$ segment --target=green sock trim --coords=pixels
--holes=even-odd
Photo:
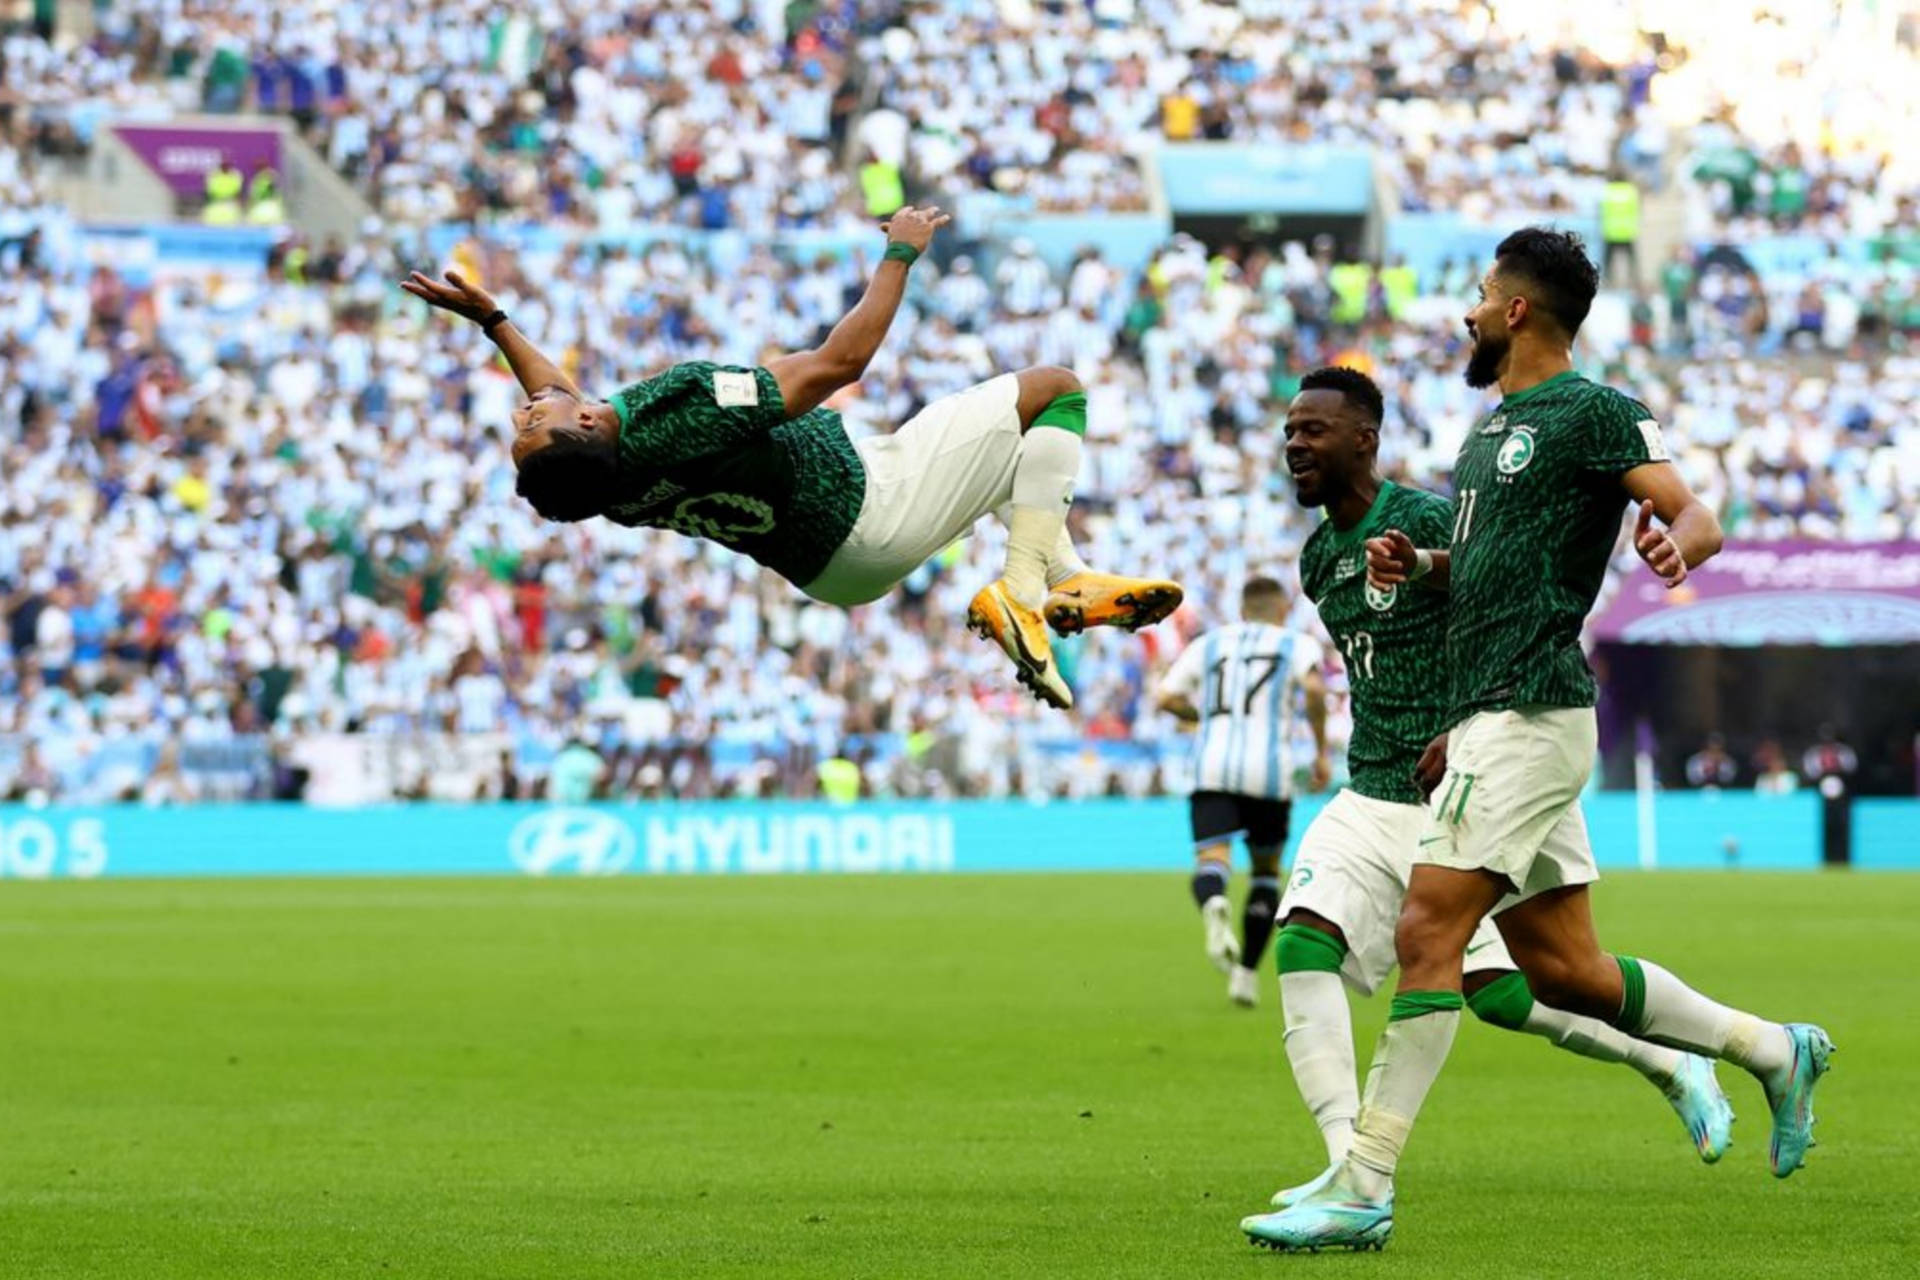
[[[1535,1002],[1525,978],[1519,972],[1509,972],[1475,992],[1466,1000],[1473,1013],[1484,1022],[1517,1032],[1523,1028]]]
[[[1399,1021],[1441,1012],[1460,1011],[1465,1003],[1461,994],[1456,991],[1416,991],[1398,993],[1393,997],[1390,1008],[1389,1021]]]
[[[1623,999],[1621,1009],[1614,1026],[1631,1035],[1638,1035],[1644,1027],[1645,1015],[1646,983],[1643,969],[1637,959],[1625,955],[1615,957],[1623,981]]]
[[[1087,397],[1082,391],[1062,395],[1049,402],[1034,419],[1032,425],[1036,427],[1047,426],[1067,431],[1079,437],[1084,437],[1086,430]]]
[[[1339,972],[1348,949],[1341,941],[1318,929],[1305,925],[1288,924],[1281,929],[1275,951],[1277,971],[1282,974],[1293,972]]]

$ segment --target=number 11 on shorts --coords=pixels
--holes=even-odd
[[[1440,820],[1456,826],[1463,820],[1466,804],[1474,784],[1475,775],[1449,768],[1444,777],[1443,785],[1437,793],[1440,797],[1434,815]]]

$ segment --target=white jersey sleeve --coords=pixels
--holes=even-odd
[[[1319,640],[1309,633],[1303,631],[1289,633],[1293,636],[1292,675],[1294,679],[1302,681],[1311,673],[1317,671],[1322,667],[1325,657],[1324,650]]]
[[[1159,692],[1162,697],[1181,696],[1198,705],[1198,699],[1203,673],[1202,637],[1197,637],[1182,652],[1165,674],[1159,686]]]

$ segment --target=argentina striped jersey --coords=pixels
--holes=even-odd
[[[1195,744],[1195,789],[1274,799],[1292,795],[1294,764],[1293,738],[1297,730],[1302,680],[1322,663],[1322,648],[1311,636],[1267,623],[1240,622],[1225,626],[1196,638],[1173,664],[1162,685],[1163,692],[1185,696],[1202,713]]]

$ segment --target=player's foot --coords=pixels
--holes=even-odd
[[[1051,652],[1050,641],[1040,612],[1022,604],[1009,592],[1003,579],[986,586],[971,600],[966,624],[977,636],[995,642],[1015,664],[1018,680],[1040,700],[1061,710],[1073,706],[1072,692],[1060,676]]]
[[[1336,1164],[1330,1166],[1314,1179],[1302,1184],[1280,1190],[1271,1197],[1270,1204],[1280,1208],[1289,1207],[1317,1191],[1331,1180],[1338,1168]]]
[[[1242,1007],[1253,1008],[1258,1005],[1259,984],[1258,973],[1236,963],[1229,971],[1228,995],[1231,1002]]]
[[[1680,1069],[1662,1090],[1687,1129],[1703,1162],[1713,1164],[1721,1158],[1730,1144],[1734,1115],[1729,1102],[1719,1084],[1711,1061],[1694,1053],[1682,1056]]]
[[[1183,588],[1172,581],[1129,578],[1083,570],[1053,587],[1043,609],[1046,622],[1060,635],[1073,635],[1095,626],[1112,626],[1131,631],[1160,622],[1178,608],[1184,597]]]
[[[1383,1201],[1373,1201],[1357,1195],[1337,1177],[1337,1165],[1314,1191],[1277,1212],[1243,1218],[1240,1229],[1256,1244],[1286,1252],[1344,1248],[1357,1251],[1383,1248],[1393,1232],[1393,1212],[1391,1191]]]
[[[1201,907],[1206,937],[1205,947],[1208,957],[1220,971],[1229,973],[1237,967],[1240,951],[1239,942],[1233,931],[1231,921],[1231,904],[1225,896],[1215,895]]]
[[[1811,1101],[1814,1085],[1829,1068],[1829,1058],[1836,1049],[1827,1033],[1816,1025],[1795,1023],[1784,1026],[1792,1044],[1793,1055],[1789,1067],[1776,1080],[1763,1082],[1772,1111],[1773,1126],[1770,1147],[1770,1165],[1775,1177],[1787,1178],[1804,1163],[1806,1151],[1816,1144],[1811,1132],[1815,1122]]]

